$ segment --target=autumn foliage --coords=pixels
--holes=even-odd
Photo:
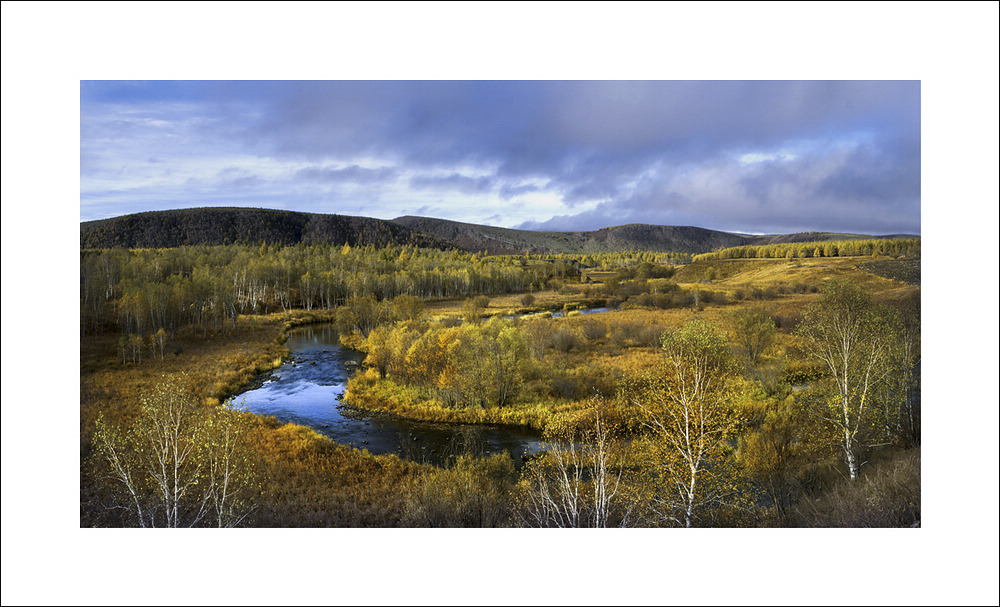
[[[730,260],[673,268],[671,255],[637,252],[575,256],[487,256],[401,247],[261,246],[202,247],[141,251],[84,251],[81,258],[81,525],[166,526],[678,526],[908,524],[919,519],[919,469],[907,455],[920,441],[919,290],[862,274],[845,259],[818,262],[817,254],[851,255],[851,247],[829,242],[807,262]],[[394,416],[456,424],[521,426],[545,432],[546,450],[522,462],[467,449],[437,467],[351,449],[306,428],[259,416],[237,414],[219,405],[283,362],[283,332],[301,323],[333,323],[344,345],[364,352],[363,368],[350,378],[344,398],[346,405]],[[149,474],[161,445],[171,445],[177,477]],[[838,331],[850,329],[851,353],[830,350]],[[866,500],[873,508],[854,520],[845,510]],[[176,439],[167,442],[162,419],[175,419]],[[619,309],[588,315],[587,308],[602,305]],[[840,477],[859,479],[857,485],[834,482]],[[879,461],[869,475],[863,461]],[[885,252],[873,243],[867,255]]]

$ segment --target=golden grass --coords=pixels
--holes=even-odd
[[[597,304],[576,289],[572,289],[572,294],[549,289],[543,291],[531,292],[535,299],[531,306],[525,306],[520,302],[524,293],[508,294],[490,296],[490,303],[483,312],[483,316],[501,316],[530,313],[546,310],[562,310],[567,303],[581,307],[586,307]],[[466,299],[427,301],[425,311],[431,320],[457,319],[462,317],[462,308]]]
[[[128,425],[137,414],[141,397],[166,376],[184,375],[189,388],[206,404],[215,404],[264,371],[276,366],[287,352],[282,344],[286,327],[327,320],[323,313],[294,312],[239,318],[237,329],[227,335],[218,335],[202,340],[177,340],[170,343],[164,360],[145,358],[141,364],[122,365],[117,353],[117,335],[84,338],[81,343],[81,495],[81,525],[115,525],[101,506],[102,487],[91,474],[87,461],[95,420],[99,412],[112,424]],[[376,456],[338,444],[303,426],[278,423],[274,418],[258,417],[251,439],[255,449],[264,457],[268,472],[261,501],[249,524],[259,526],[397,526],[402,524],[408,490],[421,467],[393,456]]]
[[[376,374],[367,373],[354,376],[349,382],[343,399],[346,404],[361,409],[383,412],[409,419],[442,423],[461,424],[482,424],[543,429],[551,415],[551,410],[542,403],[520,402],[501,407],[452,407],[414,387],[398,384],[390,379],[379,379]]]
[[[280,342],[285,319],[282,314],[256,317],[240,317],[236,330],[226,335],[211,336],[207,339],[169,341],[164,360],[146,355],[140,364],[122,364],[117,351],[117,333],[98,337],[88,336],[81,340],[81,367],[80,382],[81,404],[81,441],[88,442],[97,414],[101,411],[114,422],[116,418],[131,419],[137,412],[139,399],[167,376],[184,375],[189,388],[206,404],[217,404],[232,394],[259,374],[276,367],[287,353]]]
[[[549,382],[556,374],[565,381],[579,382],[581,395],[596,387],[607,387],[654,366],[661,355],[647,337],[700,317],[725,329],[729,313],[741,306],[760,305],[773,315],[794,317],[819,298],[819,293],[787,291],[767,301],[745,300],[693,309],[632,309],[538,321],[585,336],[578,347],[562,353],[549,348],[531,365],[522,402],[499,409],[452,409],[407,388],[361,379],[350,387],[351,404],[411,418],[458,423],[480,423],[543,428],[555,418],[564,423],[583,415],[590,405],[586,397],[566,397],[550,393]],[[253,523],[266,526],[403,525],[406,500],[422,467],[392,456],[375,456],[337,444],[307,428],[260,417],[254,437],[256,447],[268,462],[270,475],[266,491],[268,506],[260,511]],[[237,329],[229,334],[169,342],[164,361],[144,356],[143,363],[122,365],[117,352],[117,333],[81,340],[81,455],[87,455],[95,418],[100,411],[113,423],[127,423],[137,412],[139,399],[165,376],[185,374],[192,388],[206,404],[219,403],[259,374],[280,364],[287,352],[282,345],[284,330],[299,324],[333,320],[332,311],[296,312],[239,317]],[[720,260],[690,264],[676,275],[682,287],[733,292],[749,285],[763,288],[797,284],[820,288],[830,278],[847,278],[859,284],[878,301],[893,302],[920,295],[920,288],[863,272],[856,267],[857,261],[871,258],[813,258],[792,260]],[[576,288],[536,292],[532,310],[558,309],[586,302]],[[809,372],[796,337],[785,330],[778,333],[775,356],[787,355],[789,371]],[[460,318],[464,299],[427,302],[426,311],[431,318]],[[520,293],[493,297],[486,313],[495,315],[524,310]],[[85,496],[93,493],[93,481],[84,471],[81,480],[81,524],[90,522]],[[587,323],[601,323],[608,329],[602,333],[586,327]],[[704,283],[713,267],[713,281]]]
[[[875,295],[884,291],[908,287],[905,283],[880,277],[857,268],[859,263],[871,261],[872,257],[833,258],[813,258],[786,260],[758,259],[716,260],[692,263],[678,272],[676,279],[683,288],[705,288],[712,269],[716,277],[711,282],[712,288],[725,288],[730,291],[748,285],[759,287],[799,284],[820,288],[831,279],[847,279],[857,284],[864,290]]]

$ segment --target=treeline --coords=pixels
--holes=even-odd
[[[833,257],[870,256],[920,256],[920,238],[901,238],[899,239],[867,239],[820,242],[790,243],[732,247],[694,256],[694,261],[704,261],[722,259],[747,259]]]
[[[513,256],[529,260],[555,262],[560,261],[576,263],[585,268],[592,269],[610,270],[631,267],[645,263],[649,264],[672,265],[690,263],[692,259],[691,253],[675,252],[661,252],[629,249],[620,251],[601,253],[592,253],[583,255],[563,254],[546,255],[528,254],[521,256]],[[512,256],[503,256],[504,259]]]
[[[297,308],[306,310],[339,308],[347,304],[358,313],[357,322],[365,327],[364,333],[383,320],[376,304],[403,296],[421,299],[468,297],[540,290],[552,286],[561,280],[580,277],[575,262],[554,259],[552,263],[523,264],[515,258],[486,258],[464,252],[394,246],[355,248],[349,246],[313,245],[263,245],[256,247],[239,245],[221,246],[199,246],[143,250],[89,250],[81,252],[81,334],[96,334],[115,327],[126,339],[122,354],[125,361],[129,347],[133,358],[141,355],[141,343],[163,351],[163,336],[171,340],[180,331],[207,333],[231,331],[239,314],[260,314]]]

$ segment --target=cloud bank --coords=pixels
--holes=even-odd
[[[536,229],[584,230],[628,223],[687,225],[743,232],[842,231],[869,233],[920,233],[920,83],[915,81],[587,81],[101,82],[81,84],[81,220],[146,210],[217,205],[266,207],[390,218],[408,213],[472,222]]]

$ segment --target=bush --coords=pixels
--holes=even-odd
[[[407,504],[406,522],[409,526],[430,527],[497,527],[505,525],[509,517],[510,507],[508,497],[515,478],[515,469],[509,454],[505,452],[485,458],[477,458],[465,455],[459,457],[445,469],[434,468],[423,475],[411,492]]]
[[[701,303],[720,305],[724,305],[728,303],[727,297],[725,292],[715,291],[701,291],[700,299]]]
[[[887,460],[873,465],[866,469],[856,481],[843,480],[814,498],[804,497],[795,507],[794,522],[799,527],[920,527],[921,517],[920,448],[912,450],[895,454]]]
[[[580,330],[584,338],[588,341],[594,341],[603,338],[607,333],[607,324],[596,319],[588,319],[587,321],[580,324]]]
[[[484,295],[480,295],[466,300],[462,309],[462,316],[465,321],[475,323],[481,321],[483,315],[490,302],[490,298]]]
[[[662,294],[644,293],[630,297],[627,303],[629,307],[649,307],[662,309],[666,309],[672,307],[674,303],[674,297],[670,294]]]
[[[641,323],[625,321],[609,325],[609,338],[612,344],[616,347],[634,346],[641,343],[644,327]]]
[[[585,390],[576,377],[570,375],[564,371],[552,374],[549,384],[550,389],[549,391],[552,396],[567,399],[578,399],[584,396]]]
[[[637,341],[640,345],[657,349],[660,348],[662,335],[664,331],[663,327],[655,326],[644,326],[641,330],[637,338]]]
[[[734,334],[736,344],[746,357],[751,365],[756,365],[760,358],[774,342],[776,330],[776,325],[772,317],[762,307],[742,307],[727,315],[730,327]]]
[[[772,319],[778,329],[786,332],[790,332],[794,331],[802,320],[801,314],[782,315],[778,314],[772,315]]]
[[[558,352],[566,353],[573,349],[578,348],[582,345],[582,341],[579,335],[571,329],[565,328],[560,328],[549,335],[549,346]]]

